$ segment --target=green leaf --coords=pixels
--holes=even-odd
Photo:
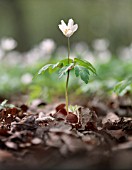
[[[69,64],[73,63],[73,60],[71,59],[70,58],[68,62],[68,59],[64,59],[60,61],[55,64],[48,64],[44,66],[38,71],[38,75],[39,75],[44,72],[48,70],[50,74],[51,73],[53,72],[56,71],[57,68],[61,68],[65,66],[69,63]]]
[[[75,73],[76,77],[79,77],[79,74],[80,70],[78,65],[75,65],[74,68]]]
[[[96,70],[91,63],[85,60],[80,59],[78,58],[74,58],[75,65],[77,62],[77,64],[86,68],[95,74],[96,74]]]
[[[5,100],[0,104],[3,108],[5,106],[8,100]]]
[[[42,74],[40,73],[44,72],[51,67],[52,67],[53,64],[48,64],[44,66],[39,70],[38,74]]]
[[[74,69],[76,77],[80,76],[81,79],[87,84],[89,80],[89,73],[88,69],[82,66],[76,65],[75,64]]]
[[[81,69],[80,74],[81,79],[87,84],[89,80],[89,72],[85,67]]]
[[[38,74],[41,74],[43,72],[47,71],[47,70],[51,73],[56,70],[56,68],[61,64],[59,62],[55,64],[48,64],[44,66],[39,70]]]
[[[4,108],[15,108],[13,107],[18,108],[14,106],[16,105],[11,104],[7,104],[7,101],[9,100],[4,100],[0,105],[0,110]]]
[[[117,83],[114,88],[114,92],[118,93],[116,94],[121,94],[123,90],[125,90],[128,86],[132,85],[132,77],[131,76],[129,77],[124,80]]]
[[[74,63],[70,63],[69,65],[62,67],[59,71],[59,78],[60,78],[64,75],[65,75],[68,70],[72,69],[72,68],[74,65]]]
[[[18,108],[14,106],[16,105],[10,104],[6,104],[5,107],[8,108]]]
[[[59,62],[55,64],[51,64],[53,65],[49,67],[49,73],[51,73],[55,71],[56,71],[56,68],[57,70],[60,66],[60,62]]]
[[[76,105],[69,105],[69,108],[71,112],[78,112],[81,107],[82,106]]]
[[[52,64],[52,69],[55,69],[57,67],[59,67],[57,66],[61,63],[57,62],[56,64]]]
[[[75,62],[71,59],[70,58],[68,63],[68,59],[64,59],[62,60],[61,60],[58,62],[64,66],[68,65],[69,64]]]

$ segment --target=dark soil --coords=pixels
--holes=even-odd
[[[78,170],[85,169],[112,169],[110,170],[126,169],[130,170],[132,167],[132,98],[127,94],[122,97],[113,96],[110,98],[104,99],[92,98],[88,100],[85,98],[80,101],[81,107],[74,111],[67,113],[65,109],[65,104],[61,103],[59,104],[49,105],[39,100],[34,101],[30,106],[25,105],[13,106],[6,103],[0,110],[0,170],[13,169],[30,169],[34,170],[41,169],[69,170],[78,169]]]

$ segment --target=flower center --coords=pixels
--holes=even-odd
[[[71,29],[67,28],[69,29],[65,29],[64,33],[67,34],[67,32]]]

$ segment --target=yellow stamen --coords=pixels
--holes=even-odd
[[[65,29],[64,33],[67,34],[67,32],[71,29],[67,28],[69,29]]]

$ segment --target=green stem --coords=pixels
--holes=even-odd
[[[68,114],[68,107],[69,103],[68,96],[68,88],[69,78],[70,70],[68,70],[66,82],[66,89],[65,93],[66,103],[66,110]],[[68,36],[68,64],[69,64],[70,50],[70,41]]]
[[[68,36],[68,65],[69,63],[70,51],[70,40]]]

